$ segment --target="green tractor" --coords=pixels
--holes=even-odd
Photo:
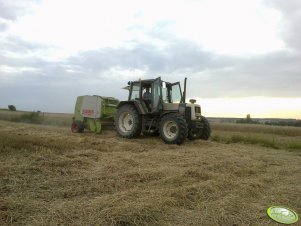
[[[84,131],[85,128],[93,132],[97,133],[101,132],[103,126],[113,126],[114,116],[116,112],[116,108],[119,102],[119,100],[115,98],[111,97],[98,96],[94,95],[95,96],[84,95],[86,96],[78,96],[76,102],[73,120],[71,127],[71,131],[75,133],[79,133]]]
[[[145,135],[159,135],[164,142],[168,144],[180,144],[184,142],[186,138],[191,140],[198,139],[208,140],[211,134],[211,129],[208,121],[201,113],[201,107],[197,104],[195,100],[191,99],[190,103],[186,103],[186,85],[187,77],[184,81],[184,91],[182,94],[180,82],[172,83],[162,81],[160,77],[155,79],[132,81],[128,82],[128,86],[126,87],[129,91],[128,101],[122,101],[118,104],[115,119],[115,129],[120,136],[126,138],[133,138],[138,136],[142,133]]]

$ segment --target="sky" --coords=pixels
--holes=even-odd
[[[112,96],[122,100],[127,100],[128,91],[121,89],[131,80],[155,78],[161,76],[162,80],[173,82],[182,81],[187,77],[187,97],[196,99],[201,106],[203,115],[210,117],[245,117],[249,114],[254,118],[301,118],[301,0],[293,0],[151,0],[17,0],[0,0],[0,108],[5,108],[12,103],[19,110],[73,113],[77,95],[93,95]]]

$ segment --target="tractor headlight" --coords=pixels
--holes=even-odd
[[[201,119],[201,107],[199,106],[195,106],[195,115],[196,119]]]

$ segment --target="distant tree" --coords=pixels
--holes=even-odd
[[[251,115],[249,114],[247,114],[246,119],[247,122],[253,121],[251,119]]]
[[[301,127],[301,120],[293,119],[289,120],[283,119],[277,119],[270,121],[266,121],[265,124],[268,125],[284,126],[288,126]]]
[[[251,119],[251,115],[249,114],[248,113],[245,119],[239,119],[235,122],[237,123],[241,123],[254,124],[259,124],[259,121],[257,120],[253,120]]]
[[[8,105],[8,109],[11,111],[16,111],[16,107],[13,105]]]

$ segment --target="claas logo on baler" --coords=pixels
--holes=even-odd
[[[90,116],[94,114],[94,110],[92,109],[83,109],[82,112],[83,115],[89,115]]]

